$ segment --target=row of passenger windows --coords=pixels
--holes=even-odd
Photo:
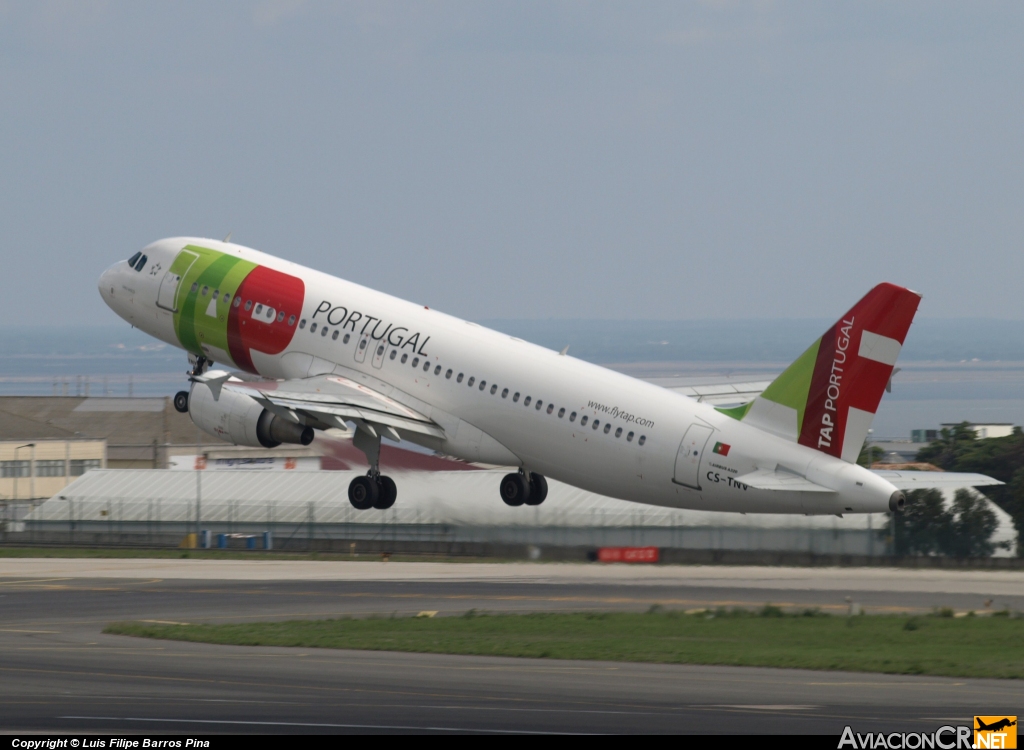
[[[256,303],[253,310],[254,301],[246,300],[244,304],[244,312],[252,311],[253,318],[266,318],[266,322],[270,323],[275,322],[280,323],[285,321],[286,313],[282,311],[278,311],[268,305]],[[219,295],[221,304],[231,304],[235,309],[242,306],[242,297],[235,296],[232,302],[232,295],[226,292],[221,296],[219,289],[214,289],[211,296],[212,300],[218,300]],[[209,285],[205,285],[200,289],[196,281],[191,288],[192,294],[197,292],[203,297],[210,293]],[[287,326],[294,326],[297,315],[288,315]]]
[[[468,387],[477,387],[480,392],[487,390],[487,380],[480,380],[478,385],[475,376],[470,376],[466,382]],[[579,426],[587,426],[589,420],[592,429],[597,431],[603,424],[596,418],[591,421],[589,417],[585,415],[580,418]],[[540,411],[545,404],[540,398],[534,402],[531,396],[527,395],[523,401],[524,406],[529,407],[533,402],[536,411]],[[412,355],[411,368],[419,368],[421,360],[419,356]],[[422,372],[429,372],[431,365],[430,360],[423,358]],[[376,356],[383,356],[386,348],[384,344],[378,344]],[[603,434],[609,434],[613,426],[610,422],[604,422]],[[622,427],[616,427],[614,434],[615,439],[622,437],[624,431]],[[560,419],[565,418],[566,408],[560,407],[556,415]],[[488,392],[496,396],[499,386],[492,383]],[[501,391],[501,398],[506,400],[511,390],[504,387]],[[550,415],[555,411],[555,405],[549,402],[545,412]],[[402,353],[400,363],[405,364],[410,358],[410,353]],[[512,396],[513,403],[519,403],[521,392],[515,392]],[[389,356],[392,361],[398,357],[398,349],[392,349]],[[627,442],[632,442],[635,436],[634,431],[629,431],[626,435]],[[455,372],[450,367],[445,373],[445,378],[450,380]],[[456,382],[461,384],[465,378],[465,373],[457,373]],[[318,323],[312,322],[309,328],[310,333],[316,333]],[[439,375],[443,369],[441,365],[435,365],[433,375]],[[330,329],[326,326],[321,326],[321,336],[327,336]],[[577,412],[573,411],[568,418],[571,423],[577,420]],[[646,441],[646,436],[642,434],[637,441],[642,447]],[[363,338],[359,343],[359,348],[364,349],[367,345],[367,339]],[[336,328],[331,336],[333,340],[337,340],[340,332]],[[350,339],[350,333],[345,333],[342,343],[347,344]],[[307,321],[303,318],[299,324],[299,329],[304,329]]]

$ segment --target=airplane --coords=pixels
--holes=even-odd
[[[1000,730],[1013,726],[1014,726],[1018,723],[1014,720],[1012,721],[1008,718],[1003,718],[994,722],[990,725],[985,724],[980,718],[976,717],[976,721],[978,725],[976,728],[977,731],[990,731],[997,732]]]
[[[855,464],[920,301],[920,294],[892,284],[880,283],[850,309],[777,378],[741,406],[724,406],[648,383],[481,326],[228,241],[181,237],[160,240],[105,270],[97,283],[104,302],[129,324],[188,353],[190,389],[176,393],[173,405],[207,433],[239,445],[270,448],[285,443],[309,445],[318,430],[353,429],[353,444],[367,456],[369,472],[350,481],[348,499],[357,510],[390,508],[397,500],[397,485],[379,470],[380,440],[407,441],[465,461],[511,467],[496,489],[508,506],[538,506],[546,500],[547,477],[607,496],[657,506],[719,511],[819,515],[902,511],[906,490],[1002,484],[981,474],[873,471]]]

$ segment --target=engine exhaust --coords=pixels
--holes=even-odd
[[[305,446],[310,444],[314,438],[314,431],[311,427],[298,424],[281,418],[265,410],[260,416],[257,426],[257,435],[261,443],[268,448],[275,447],[282,443],[299,444]]]
[[[902,513],[905,507],[906,497],[903,491],[897,490],[890,496],[889,503],[889,509],[894,513]]]

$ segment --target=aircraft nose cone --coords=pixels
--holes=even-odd
[[[116,266],[112,266],[101,274],[98,281],[98,289],[104,301],[109,304],[114,296],[114,292],[116,272]]]

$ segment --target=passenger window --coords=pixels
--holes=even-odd
[[[550,415],[553,411],[554,407],[553,404],[549,404],[546,413]]]
[[[202,287],[201,294],[202,296],[206,296],[209,290],[209,288],[206,284]]]
[[[418,366],[419,362],[420,361],[418,357],[414,357],[414,358],[411,365],[414,369]]]
[[[191,291],[192,293],[196,293],[198,289],[198,283],[193,283],[191,287]]]
[[[543,404],[543,400],[538,400],[536,403],[536,407],[535,407],[538,411],[542,408]]]
[[[279,323],[284,321],[285,317],[285,313],[283,311],[278,313],[277,318],[277,322]]]
[[[621,437],[623,431],[624,430],[620,427],[616,429],[615,436],[617,438]]]
[[[328,333],[329,329],[325,326],[321,329],[321,335],[322,337],[326,337]]]
[[[490,390],[490,394],[493,395],[496,393],[497,389],[497,385],[496,384],[492,385],[492,386]]]
[[[263,309],[263,305],[261,304],[257,304],[256,309],[255,307],[254,315],[259,315],[262,313]],[[311,330],[313,330],[312,327]],[[205,290],[204,293],[205,295]]]
[[[238,308],[241,304],[241,298],[236,296],[234,299],[232,306],[236,308]]]
[[[296,321],[296,317],[295,315],[291,315],[288,320],[288,326],[290,327],[294,325]],[[337,334],[338,332],[336,331],[334,336],[335,340],[337,338]],[[236,297],[236,307],[237,305],[237,299]]]
[[[627,435],[626,440],[627,438],[627,442],[632,442],[634,436],[634,432],[630,431]]]
[[[344,337],[342,342],[343,344],[347,344],[349,342],[350,338],[350,334],[346,333]]]
[[[608,434],[611,428],[611,424],[606,422],[605,426],[604,431],[603,429],[604,434]]]
[[[467,387],[472,387],[475,381],[475,377],[471,376],[468,381],[467,385],[469,386]]]
[[[244,310],[247,312],[252,309],[252,304],[253,304],[251,300],[247,300],[245,304]]]
[[[364,350],[365,349],[367,344],[367,340],[362,338],[359,344],[359,348],[360,350]]]
[[[402,355],[400,362],[403,364],[407,362],[408,358],[408,354],[407,353]]]
[[[507,398],[509,392],[509,388],[504,388],[501,395],[502,399]]]
[[[580,422],[581,426],[585,426],[587,424],[589,417],[585,415],[581,418]]]
[[[215,289],[212,294],[212,299],[214,300],[218,299],[219,293],[219,289]]]
[[[453,373],[453,369],[448,369],[445,375],[446,379],[450,379]]]
[[[222,298],[223,303],[227,304],[229,303],[231,298],[231,294],[229,293],[225,293]]]
[[[332,335],[332,340],[336,341],[338,339],[340,331],[336,330],[335,330]]]
[[[429,372],[430,366],[430,365],[429,361],[424,361],[423,367],[423,371],[425,372]]]
[[[397,350],[392,350],[389,357],[391,361],[392,360],[396,359],[397,355]]]
[[[486,386],[486,381],[482,380],[479,385],[479,390],[483,392]]]
[[[456,378],[457,383],[461,383],[462,382],[464,378],[464,374],[460,372]]]
[[[317,329],[318,324],[315,322],[311,323],[311,324],[309,329],[310,333],[314,333]]]
[[[128,261],[129,266],[133,268],[136,262],[141,257],[142,253],[137,251]]]
[[[148,259],[146,255],[143,255],[136,264],[135,269],[136,271],[140,272],[146,264]]]
[[[516,392],[513,397],[513,402],[518,402],[518,401],[520,397],[520,393],[518,392]]]
[[[570,422],[574,422],[576,418],[577,414],[576,412],[572,412],[570,415],[569,420]]]
[[[529,406],[531,402],[532,398],[531,396],[527,396],[524,400],[524,406]]]
[[[299,329],[304,329],[306,325],[306,319],[302,319],[299,324]]]
[[[442,369],[440,365],[435,366],[434,374],[435,376],[439,375]]]
[[[376,356],[382,356],[385,348],[383,344],[381,344],[380,346],[379,344],[376,354]]]
[[[644,445],[646,441],[646,437],[645,435],[641,435],[638,441],[638,444],[642,446],[643,445]]]
[[[560,408],[558,414],[558,418],[563,418],[566,411],[564,407]]]
[[[592,425],[592,429],[597,430],[600,424],[600,420],[595,419]]]

